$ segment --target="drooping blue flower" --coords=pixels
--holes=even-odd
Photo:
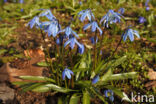
[[[19,3],[22,4],[24,3],[24,0],[19,0]]]
[[[68,38],[70,36],[68,35],[73,35],[77,37],[79,37],[75,31],[74,32],[70,26],[67,26],[66,28],[60,31],[61,32],[65,32],[65,34]]]
[[[79,47],[81,48],[82,46],[83,45],[79,43],[74,36],[72,36],[64,43],[64,47],[66,47],[69,43],[72,50],[73,49],[75,45],[75,42],[78,46]]]
[[[78,46],[78,52],[81,54],[83,54],[85,49],[84,45],[82,43],[81,46]]]
[[[109,97],[109,98],[113,103],[114,99],[114,94],[112,90],[105,90],[104,93],[105,97]]]
[[[97,75],[93,78],[92,83],[93,84],[94,84],[98,82],[99,80],[99,75]]]
[[[117,11],[121,14],[123,14],[125,11],[125,9],[123,8],[121,8]]]
[[[145,18],[140,16],[139,18],[139,22],[140,24],[146,22],[146,19]]]
[[[93,21],[93,22],[86,24],[83,28],[83,30],[85,30],[91,27],[91,31],[94,32],[97,30],[99,30],[101,36],[102,34],[103,33],[101,29],[98,25],[96,21]]]
[[[24,12],[24,9],[20,9],[21,12]]]
[[[150,9],[150,7],[148,5],[146,8],[146,11],[149,11]]]
[[[44,16],[48,18],[48,19],[52,21],[53,19],[57,19],[56,18],[51,12],[51,10],[47,9],[42,9],[43,11],[39,16],[39,17],[43,17]]]
[[[71,79],[71,75],[75,75],[74,74],[70,69],[67,68],[66,67],[62,73],[62,78],[64,81],[66,76],[68,79]]]
[[[96,37],[96,38],[96,42],[94,37],[93,37],[90,38],[92,44],[94,44],[98,42],[98,37]]]
[[[103,25],[108,28],[109,27],[108,24],[112,24],[115,23],[120,22],[121,16],[123,16],[119,13],[112,11],[114,10],[109,10],[107,14],[103,16],[101,20],[100,21],[100,25],[103,21]]]
[[[130,40],[130,41],[134,41],[134,35],[136,35],[139,39],[140,37],[140,36],[138,32],[139,31],[134,30],[130,28],[129,28],[124,32],[126,33],[123,33],[122,37],[123,35],[123,39],[125,42],[128,36]]]
[[[59,25],[58,20],[54,19],[56,20],[50,21],[50,23],[47,28],[48,29],[44,31],[48,33],[48,36],[52,36],[51,35],[54,37],[56,37],[56,36],[59,32],[61,28],[60,23]]]
[[[92,21],[94,18],[95,20],[95,18],[91,10],[89,9],[85,9],[87,10],[83,10],[78,13],[78,14],[80,17],[79,18],[82,23],[86,18],[88,18],[89,21]]]
[[[30,24],[30,28],[33,28],[35,26],[38,28],[40,25],[39,18],[40,17],[36,16],[26,25],[29,26]]]

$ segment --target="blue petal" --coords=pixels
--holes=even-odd
[[[140,36],[138,32],[139,31],[133,30],[134,34],[139,38],[140,38]]]
[[[94,32],[96,31],[97,24],[94,20],[94,22],[92,22],[92,27],[91,31]]]
[[[73,34],[77,37],[79,37],[75,31],[72,31]]]
[[[130,39],[130,41],[134,41],[134,38],[133,31],[134,30],[130,29],[129,28],[128,35]]]
[[[110,96],[109,98],[113,103],[114,99],[114,96]]]
[[[84,48],[85,50],[83,43],[80,48],[79,46],[78,49],[78,50],[80,54],[83,54],[84,52]]]
[[[86,24],[83,28],[83,30],[84,30],[88,29],[91,25],[91,23]]]
[[[97,83],[99,79],[99,75],[97,75],[93,78],[92,83],[93,84]]]
[[[64,44],[64,48],[65,47],[71,42],[71,39],[67,40]]]
[[[66,26],[65,33],[68,37],[71,33],[72,29],[68,26],[67,28]]]
[[[99,29],[100,34],[101,36],[103,32],[102,32],[101,28],[97,27],[98,31]]]
[[[75,45],[75,40],[77,39],[73,38],[72,37],[70,44],[71,49],[73,49]]]
[[[128,34],[126,32],[123,36],[123,40],[126,41]]]
[[[62,73],[62,79],[65,80],[65,69]]]
[[[68,79],[71,79],[71,75],[68,69],[67,71],[66,69],[65,73]]]
[[[108,90],[105,90],[104,93],[105,97],[108,97]]]
[[[68,71],[69,71],[71,75],[75,75],[74,74],[69,68]]]
[[[91,16],[88,12],[87,14],[87,17],[90,22],[91,20]]]

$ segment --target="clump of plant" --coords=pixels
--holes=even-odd
[[[121,36],[120,40],[116,47],[114,47],[114,51],[110,52],[110,56],[105,59],[102,58],[102,54],[101,50],[103,43],[104,35],[105,35],[103,31],[106,31],[112,23],[113,24],[120,23],[120,19],[125,18],[119,13],[112,10],[109,10],[107,14],[102,17],[100,23],[103,28],[102,30],[99,25],[98,20],[96,20],[94,15],[90,9],[83,10],[78,13],[78,16],[81,22],[89,22],[82,28],[86,32],[90,32],[92,36],[90,39],[92,43],[91,47],[90,47],[82,42],[80,42],[82,37],[81,37],[72,29],[71,25],[73,21],[70,22],[68,26],[64,29],[62,29],[58,19],[52,14],[50,10],[41,9],[43,12],[37,16],[36,16],[27,24],[31,28],[35,27],[41,31],[42,37],[44,41],[45,62],[38,63],[38,65],[44,66],[48,68],[50,72],[50,77],[36,76],[20,76],[18,77],[27,80],[38,81],[40,82],[14,82],[14,84],[19,85],[25,91],[45,92],[52,91],[56,93],[66,93],[58,98],[59,102],[64,101],[70,104],[78,104],[80,101],[84,104],[91,104],[90,99],[97,97],[105,103],[107,103],[114,100],[114,94],[122,98],[122,100],[131,101],[125,93],[121,91],[117,88],[110,84],[110,82],[116,80],[120,80],[132,78],[136,78],[137,74],[136,72],[123,73],[113,74],[116,67],[124,62],[127,58],[127,55],[117,59],[113,59],[113,57],[121,43],[122,39],[126,41],[129,37],[130,41],[134,41],[134,35],[140,38],[138,31],[134,30],[129,26],[126,30]],[[51,43],[51,47],[46,46],[45,38],[47,35]],[[41,21],[41,17],[46,17],[49,21]],[[105,91],[102,90],[105,89]]]

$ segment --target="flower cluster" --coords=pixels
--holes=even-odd
[[[74,32],[70,26],[67,26],[65,29],[61,29],[61,25],[60,25],[58,20],[56,18],[51,12],[48,8],[48,10],[46,9],[40,9],[44,11],[38,16],[36,16],[27,24],[31,26],[29,27],[32,28],[35,26],[37,28],[39,28],[45,32],[49,33],[48,34],[48,36],[53,36],[54,38],[58,36],[57,35],[63,32],[65,33],[65,36],[62,38],[67,38],[68,40],[65,42],[64,47],[66,47],[69,43],[72,50],[73,48],[74,50],[75,42],[78,46],[78,47],[80,54],[83,54],[84,50],[84,45],[78,42],[76,38],[78,38],[79,37],[75,31]],[[45,17],[50,21],[40,22],[40,19],[39,21],[40,17]],[[57,40],[57,44],[60,44],[60,41],[58,37]],[[62,40],[64,39],[60,39]]]

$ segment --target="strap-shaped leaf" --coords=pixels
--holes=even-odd
[[[137,72],[130,72],[128,73],[124,73],[118,74],[114,74],[107,78],[109,79],[106,80],[120,80],[129,79],[133,79],[138,77],[137,74]]]
[[[77,91],[75,90],[74,90],[63,88],[54,84],[50,83],[52,84],[45,84],[37,87],[32,90],[32,91],[37,92],[46,92],[52,90],[64,93],[67,93],[73,91]]]
[[[39,76],[19,76],[19,78],[26,80],[39,81],[47,81],[55,83],[55,80],[52,79],[47,77]]]
[[[129,79],[133,79],[138,77],[137,74],[137,72],[121,73],[119,74],[110,74],[108,70],[108,73],[105,73],[107,74],[102,77],[101,78],[96,85],[102,86],[106,84],[107,82],[115,80],[122,80]]]
[[[70,100],[69,104],[79,104],[80,98],[81,97],[77,94],[73,94],[70,99]]]
[[[90,96],[88,91],[86,90],[84,91],[83,92],[83,102],[82,100],[83,104],[90,104]]]

